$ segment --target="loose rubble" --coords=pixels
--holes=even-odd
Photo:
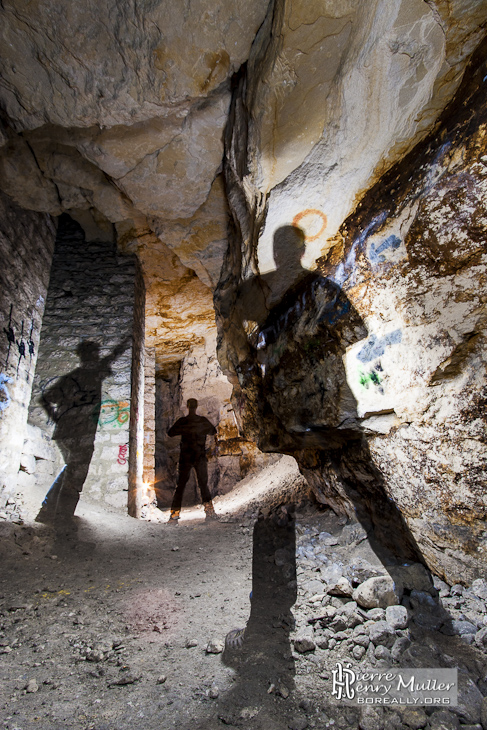
[[[486,728],[487,684],[487,581],[480,577],[469,586],[451,585],[434,576],[420,563],[400,564],[396,561],[382,562],[373,551],[365,531],[359,523],[340,524],[332,513],[311,517],[309,511],[298,513],[296,527],[296,571],[298,583],[298,597],[293,610],[297,626],[291,636],[299,691],[315,702],[315,710],[308,727],[323,727],[319,718],[323,711],[340,727],[364,730],[385,730],[402,727],[433,730],[467,727]],[[371,707],[359,712],[358,708],[350,708],[348,719],[344,721],[343,706],[322,701],[324,696],[330,696],[332,671],[339,661],[354,667],[459,667],[459,705],[450,709],[416,708],[399,712],[389,708]]]

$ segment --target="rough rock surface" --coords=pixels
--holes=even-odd
[[[452,104],[443,113],[435,130],[370,190],[333,239],[314,272],[305,268],[302,257],[308,237],[305,226],[282,215],[279,228],[269,209],[266,224],[274,228],[275,271],[249,274],[257,250],[249,248],[250,225],[245,229],[235,172],[235,149],[229,144],[227,177],[234,193],[230,197],[237,227],[219,293],[222,362],[234,376],[236,405],[243,428],[257,439],[261,448],[294,454],[319,500],[342,512],[363,515],[364,504],[396,555],[424,555],[429,566],[452,583],[470,581],[483,574],[486,556],[485,527],[485,342],[483,337],[486,293],[484,235],[486,220],[486,122],[483,91],[487,70],[484,44],[480,46]],[[263,211],[254,209],[254,239],[262,228]],[[242,111],[237,98],[234,106],[236,117]]]
[[[21,206],[56,215],[66,210],[88,228],[88,218],[104,229],[115,223],[122,239],[129,228],[145,242],[145,233],[157,233],[206,284],[216,285],[224,249],[225,213],[215,179],[220,170],[230,97],[230,79],[249,58],[248,95],[250,114],[248,133],[237,124],[240,149],[248,148],[248,169],[243,186],[258,211],[258,198],[274,189],[259,254],[261,271],[273,266],[270,237],[282,202],[289,222],[298,214],[309,239],[307,262],[313,261],[350,211],[354,200],[389,165],[401,157],[426,132],[457,87],[469,55],[482,35],[486,12],[482,2],[378,2],[298,2],[209,4],[195,0],[182,7],[160,0],[140,6],[112,1],[101,9],[90,0],[73,9],[69,3],[54,4],[45,0],[27,9],[15,1],[2,4],[0,44],[0,104],[2,110],[0,166],[0,184]],[[72,48],[72,28],[78,28],[79,42]],[[323,196],[328,200],[328,210],[320,212]],[[316,185],[313,170],[318,167],[320,184]],[[320,209],[308,215],[302,208]]]
[[[369,530],[366,539],[359,543],[351,539],[349,528],[357,523],[350,522],[344,526],[328,509],[319,515],[308,507],[299,506],[296,516],[296,573],[298,584],[297,599],[294,609],[295,627],[291,635],[296,672],[296,691],[302,693],[308,700],[300,705],[311,715],[311,707],[317,727],[329,727],[330,718],[342,728],[383,728],[404,727],[413,728],[458,727],[479,723],[487,687],[485,676],[487,654],[483,637],[487,620],[486,603],[474,594],[481,591],[484,584],[476,581],[458,597],[456,588],[434,578],[436,584],[443,590],[443,598],[431,580],[429,593],[422,593],[422,602],[413,596],[422,592],[406,588],[400,605],[363,610],[351,598],[330,596],[328,589],[340,575],[348,577],[354,585],[360,587],[356,571],[356,565],[368,566],[385,576],[392,575],[399,565],[390,559],[375,539],[373,530]],[[338,663],[367,671],[375,667],[379,671],[392,667],[459,667],[459,701],[456,707],[443,708],[441,718],[436,714],[440,711],[432,707],[373,707],[379,718],[350,707],[345,710],[343,704],[329,702],[332,685],[332,673]],[[473,626],[472,634],[463,633],[458,616],[471,615]],[[321,537],[326,529],[338,538],[337,545],[329,547]],[[314,649],[302,653],[299,641],[303,635]],[[427,572],[421,564],[410,563],[407,567],[412,571]],[[475,615],[470,600],[475,603]],[[440,719],[447,724],[437,725]]]
[[[55,215],[68,211],[94,238],[112,234],[112,224],[116,224],[119,243],[138,237],[138,249],[148,244],[149,252],[156,232],[171,249],[181,245],[181,261],[192,268],[207,286],[216,286],[225,248],[226,211],[219,172],[223,153],[223,136],[230,100],[230,79],[249,56],[251,45],[268,9],[265,3],[222,3],[188,2],[183,6],[164,1],[136,4],[113,1],[101,7],[91,1],[77,5],[44,1],[27,7],[13,1],[2,5],[0,12],[0,186],[22,207]],[[199,338],[199,326],[188,325],[189,339]],[[185,293],[193,301],[192,286]],[[168,253],[161,244],[161,256]]]
[[[104,127],[130,124],[163,115],[167,109],[187,109],[188,100],[206,97],[228,78],[247,58],[250,44],[267,8],[259,3],[249,3],[244,8],[235,2],[218,3],[210,8],[206,2],[193,1],[184,8],[162,0],[138,6],[114,0],[104,6],[89,1],[74,7],[70,2],[54,3],[44,0],[27,10],[15,1],[2,5],[2,58],[3,94],[10,117],[15,120],[18,129],[30,129],[49,123],[66,127],[100,125]],[[78,30],[77,43],[73,46],[73,27]]]
[[[465,61],[483,36],[486,8],[483,2],[460,3],[405,1],[336,2],[284,1],[275,4],[274,12],[260,32],[250,57],[245,106],[248,110],[247,167],[242,187],[252,211],[259,211],[262,196],[268,196],[266,221],[259,233],[258,251],[259,267],[262,273],[273,268],[272,237],[277,226],[299,219],[309,241],[304,264],[309,267],[330,245],[329,241],[365,191],[393,161],[401,158],[426,134],[460,83]],[[236,127],[239,137],[244,128],[243,124]]]

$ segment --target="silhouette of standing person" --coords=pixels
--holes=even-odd
[[[216,517],[210,493],[208,487],[208,474],[206,452],[206,435],[216,436],[216,429],[207,418],[195,414],[199,403],[196,399],[191,398],[187,401],[188,415],[177,420],[168,432],[169,437],[181,436],[178,483],[173,499],[169,521],[177,524],[179,518],[184,490],[193,467],[195,471],[207,519],[212,519]]]
[[[97,342],[86,340],[79,343],[76,350],[81,362],[79,367],[58,379],[42,396],[43,406],[49,417],[56,424],[52,438],[58,445],[65,462],[65,466],[52,485],[41,506],[37,521],[53,521],[59,518],[68,519],[74,515],[90,466],[101,407],[102,393],[102,384],[105,378],[112,374],[111,365],[129,346],[130,338],[125,338],[109,355],[103,358],[99,356],[100,347]]]

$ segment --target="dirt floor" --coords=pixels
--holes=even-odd
[[[348,597],[331,597],[330,586],[336,565],[348,576],[359,568],[379,575],[384,568],[372,551],[363,528],[313,504],[292,459],[285,457],[253,479],[246,479],[235,491],[215,502],[222,522],[206,522],[201,508],[187,509],[179,525],[166,525],[168,514],[154,509],[150,521],[137,521],[81,501],[74,525],[47,526],[28,520],[22,525],[0,522],[1,575],[0,582],[0,711],[5,730],[119,730],[214,729],[234,726],[251,730],[303,730],[308,727],[377,730],[393,728],[455,728],[461,722],[481,730],[480,719],[486,716],[487,665],[485,652],[457,637],[443,635],[425,614],[409,606],[410,628],[396,630],[394,646],[404,643],[404,666],[460,666],[467,683],[462,699],[464,709],[443,719],[419,709],[403,713],[363,712],[330,702],[330,671],[338,661],[350,661],[383,616],[356,612]],[[390,666],[392,649],[371,642],[362,661],[377,666]],[[485,600],[470,621],[477,621],[476,641],[484,641]],[[226,641],[229,631],[245,627],[244,641]],[[296,641],[305,632],[314,649],[298,650]],[[336,624],[355,617],[354,629]],[[444,599],[460,608],[456,597]]]
[[[167,526],[167,515],[155,510],[150,523],[110,513],[82,501],[74,525],[52,527],[28,521],[23,525],[0,522],[2,572],[0,582],[0,709],[4,727],[10,730],[78,728],[94,730],[130,728],[189,728],[201,723],[219,723],[217,708],[222,698],[239,686],[238,672],[225,663],[221,649],[228,631],[246,624],[251,609],[253,532],[257,500],[271,504],[303,486],[296,472],[283,465],[246,483],[216,506],[226,522],[206,522],[201,509],[186,510],[178,526]],[[215,641],[214,654],[206,650],[210,641]],[[261,687],[267,700],[268,682]],[[286,702],[273,696],[272,704]],[[248,712],[252,716],[256,698]]]

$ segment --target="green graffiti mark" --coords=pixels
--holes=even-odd
[[[369,373],[364,373],[363,371],[359,371],[359,381],[361,386],[368,389],[370,382],[379,387],[382,381],[378,373],[374,370]]]
[[[129,418],[129,403],[125,401],[117,401],[108,399],[102,402],[100,407],[99,418],[99,425],[105,425],[112,424],[115,426],[119,427],[128,422]]]
[[[279,360],[284,352],[286,351],[286,343],[284,342],[278,342],[272,347],[271,354],[273,359],[275,360]]]

